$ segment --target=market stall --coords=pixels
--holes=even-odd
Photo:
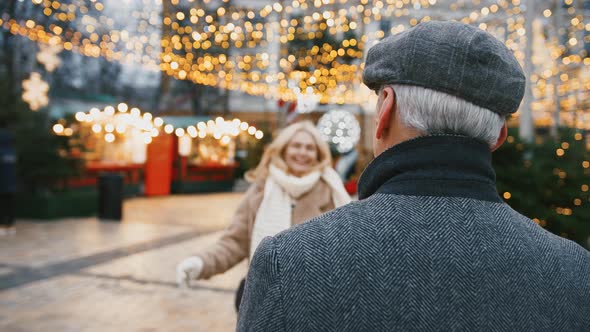
[[[164,117],[169,127],[164,130],[173,133],[176,137],[176,145],[178,153],[174,165],[172,185],[172,191],[181,193],[192,192],[222,191],[231,190],[235,179],[239,163],[236,157],[238,147],[243,147],[256,142],[264,137],[263,132],[245,122],[238,119],[228,120],[218,117],[214,121],[196,117]],[[172,131],[171,126],[177,127]]]
[[[78,175],[67,180],[67,187],[96,187],[98,175],[102,173],[118,173],[124,175],[127,192],[131,194],[139,192],[143,177],[143,171],[146,160],[146,147],[159,132],[155,127],[150,113],[143,113],[137,108],[129,108],[126,104],[121,103],[116,106],[107,106],[102,110],[94,108],[87,112],[77,112],[74,116],[59,120],[52,128],[56,135],[70,136],[69,151],[65,152],[81,160],[81,168]]]
[[[124,174],[126,194],[165,195],[172,193],[230,190],[233,184],[238,163],[236,159],[236,146],[247,145],[249,141],[257,141],[263,138],[263,132],[245,122],[238,119],[228,120],[218,117],[214,120],[207,117],[185,116],[173,116],[155,117],[136,108],[129,109],[128,105],[121,103],[116,106],[107,106],[102,110],[94,108],[87,112],[78,112],[74,116],[58,120],[52,127],[55,134],[69,137],[69,150],[63,152],[81,160],[81,168],[78,175],[67,179],[66,186],[76,188],[96,187],[98,176],[102,173],[115,173]]]

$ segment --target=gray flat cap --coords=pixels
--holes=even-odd
[[[426,22],[404,32],[384,39],[369,50],[363,74],[363,81],[371,90],[387,84],[401,84],[418,86],[450,94],[502,115],[510,114],[517,111],[524,95],[526,80],[522,68],[512,53],[505,45],[490,34],[473,26],[455,22]]]

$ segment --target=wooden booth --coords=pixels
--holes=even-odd
[[[52,127],[56,135],[70,136],[70,154],[82,159],[82,168],[77,176],[69,178],[66,185],[71,188],[96,188],[99,174],[105,172],[116,172],[124,175],[126,195],[143,194],[147,196],[167,195],[171,193],[204,192],[232,190],[236,170],[239,165],[236,161],[236,146],[249,141],[258,141],[264,136],[262,132],[249,124],[236,119],[229,121],[220,117],[216,118],[189,116],[174,116],[154,117],[149,113],[143,113],[137,108],[129,108],[125,103],[114,106],[107,106],[102,110],[95,108],[87,112],[78,112],[73,119],[62,119]]]

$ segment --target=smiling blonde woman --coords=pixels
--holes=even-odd
[[[225,272],[245,259],[252,257],[258,245],[264,237],[272,236],[294,225],[302,223],[323,213],[348,203],[350,199],[338,175],[331,167],[332,162],[328,145],[323,140],[311,122],[299,122],[284,129],[266,149],[258,166],[254,169],[246,173],[246,179],[252,184],[245,194],[230,224],[216,244],[206,250],[184,260],[177,266],[177,280],[180,285],[188,284],[190,280],[207,278]],[[236,308],[240,305],[242,282],[236,301]]]

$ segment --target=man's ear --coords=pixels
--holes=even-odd
[[[377,115],[377,125],[375,135],[376,139],[381,139],[387,136],[391,125],[391,118],[395,109],[396,102],[394,93],[393,88],[389,87],[384,87],[381,91],[382,102]]]
[[[507,137],[507,126],[505,122],[503,126],[501,129],[500,134],[496,143],[491,149],[492,152],[497,150],[505,141]]]

